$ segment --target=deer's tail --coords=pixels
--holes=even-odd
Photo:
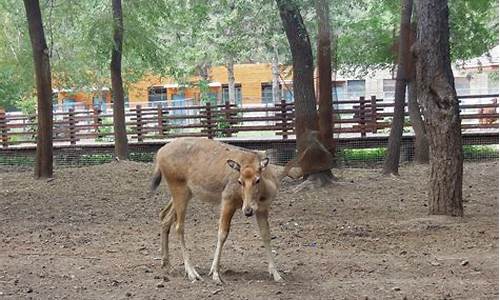
[[[161,183],[162,175],[158,165],[156,158],[154,164],[154,169],[153,176],[151,180],[150,190],[151,192],[155,191],[160,184]]]

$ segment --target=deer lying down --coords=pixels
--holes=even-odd
[[[288,170],[269,164],[269,159],[258,153],[207,139],[203,138],[179,138],[165,145],[158,151],[155,162],[155,169],[151,187],[153,191],[158,187],[163,177],[166,182],[172,197],[170,203],[160,212],[161,233],[162,265],[170,268],[168,250],[168,237],[171,226],[175,223],[175,229],[180,240],[185,270],[188,277],[192,281],[202,279],[191,263],[188,251],[185,245],[184,228],[186,210],[189,200],[193,197],[213,203],[221,203],[221,211],[219,223],[218,239],[213,262],[209,273],[215,281],[222,283],[219,271],[219,263],[223,246],[229,233],[231,220],[236,210],[241,208],[245,216],[249,217],[255,214],[267,257],[268,261],[268,271],[276,281],[283,280],[274,263],[270,243],[271,239],[268,221],[268,213],[271,202],[274,198],[279,188],[280,182]]]

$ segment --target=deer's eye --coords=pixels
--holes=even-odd
[[[257,177],[255,181],[255,184],[258,184],[260,181],[260,177]]]
[[[239,179],[238,178],[238,183],[241,185],[243,185],[242,181]]]

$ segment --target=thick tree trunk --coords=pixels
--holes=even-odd
[[[384,164],[383,173],[386,174],[398,175],[401,141],[404,123],[405,105],[405,99],[406,85],[408,78],[408,72],[407,68],[409,59],[411,61],[410,52],[410,25],[412,10],[412,0],[401,0],[401,11],[400,34],[399,40],[398,63],[396,82],[394,105],[394,113],[391,126],[391,130],[388,142],[387,155]]]
[[[112,86],[113,104],[113,109],[115,156],[122,161],[128,158],[128,147],[125,121],[124,92],[121,71],[122,50],[123,38],[123,21],[121,0],[112,0],[113,16],[113,45],[111,61],[110,65]]]
[[[331,154],[327,148],[319,141],[318,122],[314,89],[314,82],[313,77],[314,67],[311,46],[308,34],[299,11],[294,2],[282,0],[277,0],[280,15],[289,43],[292,55],[293,65],[293,74],[295,105],[295,130],[297,138],[297,146],[298,154],[296,160],[297,164],[300,166],[305,177],[312,179],[303,183],[317,187],[331,181],[331,174],[330,170],[333,165],[333,159]]]
[[[35,169],[35,178],[48,178],[53,176],[53,124],[52,101],[51,72],[50,68],[49,53],[46,42],[44,32],[40,8],[38,0],[24,0],[24,4],[28,23],[30,37],[33,53],[34,67],[36,76],[37,96],[38,99],[37,104],[38,122],[37,143]]]
[[[331,40],[328,0],[316,0],[316,13],[318,17],[318,48],[317,52],[318,86],[319,84],[318,93],[319,105],[318,112],[320,141],[334,156],[333,129],[333,114],[332,91]]]
[[[419,105],[417,101],[417,88],[415,80],[408,81],[408,109],[411,123],[414,131],[415,137],[414,155],[414,159],[416,163],[425,164],[429,163],[429,145]]]
[[[309,36],[299,11],[293,2],[281,0],[277,0],[281,18],[290,46],[293,62],[293,77],[296,121],[295,128],[298,141],[305,136],[306,131],[311,130],[318,130],[318,122],[315,99],[313,76],[314,67],[313,58]],[[300,152],[304,149],[299,149]]]
[[[279,103],[280,101],[280,83],[279,85],[280,75],[279,60],[277,47],[273,46],[272,67],[272,97],[273,103]]]
[[[431,170],[430,182],[429,203],[430,214],[441,214],[455,216],[463,216],[462,188],[463,170],[463,154],[461,132],[461,124],[458,99],[456,93],[450,61],[448,9],[446,0],[421,0],[417,2],[418,24],[418,40],[416,52],[417,56],[417,73],[418,95],[421,102],[430,144]]]
[[[235,85],[234,66],[234,62],[232,57],[229,57],[227,61],[226,66],[228,78],[228,99],[230,103],[236,103],[236,90]]]

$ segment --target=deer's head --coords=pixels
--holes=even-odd
[[[248,217],[252,216],[254,212],[258,210],[261,198],[262,186],[262,177],[264,169],[266,168],[269,162],[268,157],[261,160],[257,159],[254,163],[241,164],[233,160],[227,160],[227,164],[234,170],[239,172],[238,183],[241,189],[242,201],[243,201],[242,208],[243,213]]]

